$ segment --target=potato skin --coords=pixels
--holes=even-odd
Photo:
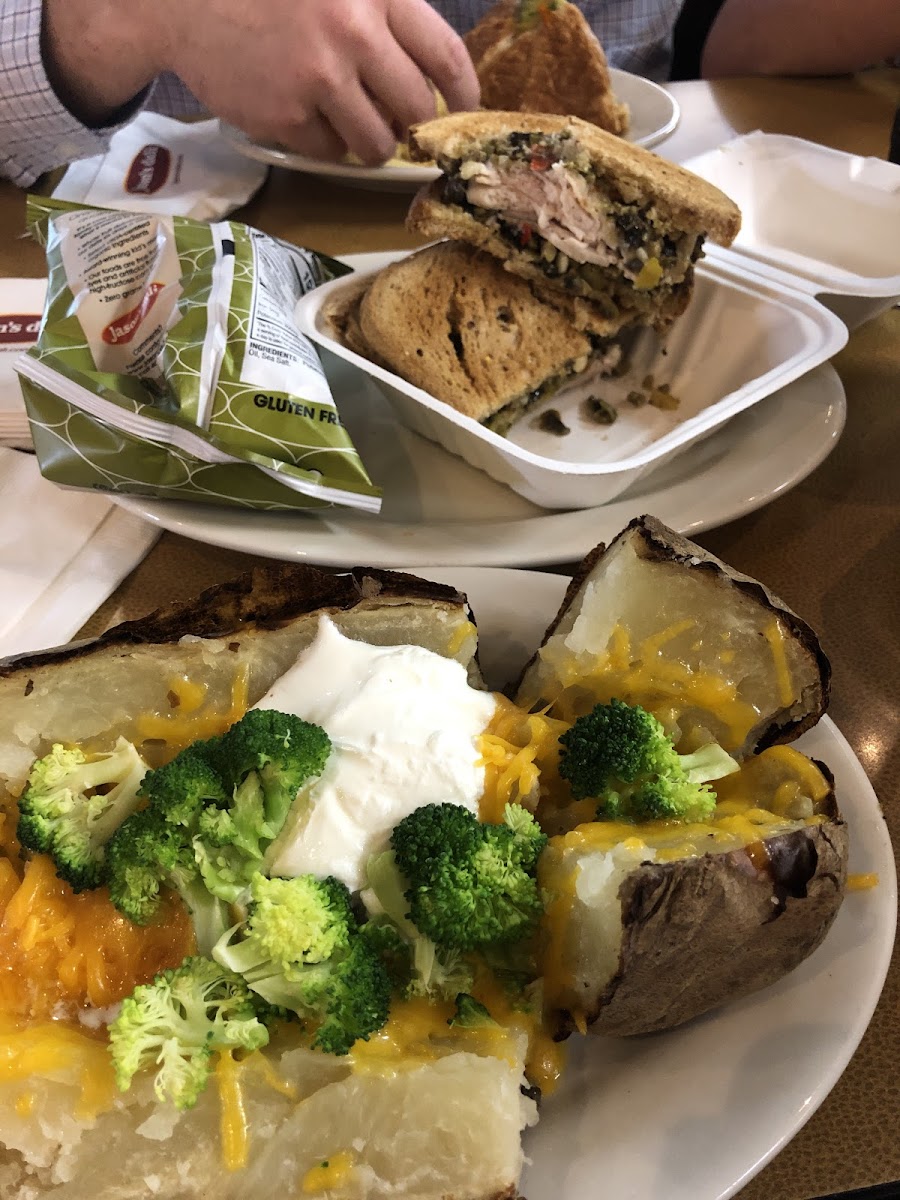
[[[847,828],[831,795],[827,803],[827,821],[773,837],[764,842],[769,861],[760,871],[744,849],[661,864],[647,862],[629,874],[620,887],[624,931],[619,967],[588,1018],[590,1032],[606,1036],[635,1036],[671,1029],[709,1011],[772,984],[795,968],[818,947],[833,922],[844,896],[848,845]],[[570,1033],[576,1026],[566,1013],[562,1029]]]

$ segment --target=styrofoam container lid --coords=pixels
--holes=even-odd
[[[809,294],[794,290],[785,279],[769,279],[749,268],[741,256],[716,248],[697,267],[695,292],[687,311],[664,337],[643,330],[630,355],[628,371],[620,377],[596,380],[587,387],[577,380],[531,409],[503,438],[387,370],[354,353],[335,340],[323,316],[324,305],[343,289],[355,286],[373,271],[340,278],[312,291],[300,299],[295,313],[301,330],[315,342],[362,369],[380,385],[402,423],[439,444],[537,504],[547,508],[584,508],[608,502],[642,477],[730,419],[835,354],[847,342],[847,327]],[[628,392],[646,390],[646,376],[652,376],[656,386],[667,384],[679,403],[675,412],[628,405]],[[601,427],[586,417],[585,390],[612,403],[620,414],[613,424]],[[539,426],[541,412],[556,409],[570,433],[559,437]]]
[[[811,292],[862,297],[900,297],[900,166],[880,159],[844,153],[800,138],[768,134],[756,131],[684,162],[683,166],[713,183],[740,205],[743,226],[732,249],[804,281]]]

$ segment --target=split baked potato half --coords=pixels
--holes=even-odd
[[[542,859],[542,881],[549,894],[550,947],[544,985],[563,1032],[579,1029],[607,1035],[634,1035],[666,1030],[778,980],[818,947],[837,913],[845,890],[848,839],[826,766],[815,764],[787,744],[819,720],[828,702],[830,667],[812,630],[765,587],[733,570],[652,518],[637,519],[607,548],[597,548],[572,581],[557,616],[515,688],[516,703],[571,721],[614,697],[649,710],[672,732],[678,749],[686,753],[715,740],[741,763],[741,771],[713,783],[719,803],[711,817],[700,824],[653,821],[639,825],[596,819],[591,802],[573,801],[559,780],[537,810],[546,828],[555,833]]]

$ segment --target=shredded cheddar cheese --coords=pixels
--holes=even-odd
[[[846,884],[846,890],[851,891],[869,890],[878,886],[879,882],[879,875],[876,873],[855,873],[847,875]]]
[[[304,1193],[310,1195],[318,1194],[335,1188],[346,1182],[354,1167],[352,1155],[346,1151],[339,1151],[322,1160],[304,1174],[301,1186]]]
[[[738,697],[738,684],[722,675],[692,670],[674,658],[665,658],[662,653],[664,647],[693,628],[696,622],[686,619],[659,630],[634,646],[627,630],[619,623],[613,629],[605,652],[589,665],[573,655],[552,664],[560,683],[560,693],[553,699],[552,716],[572,722],[586,710],[584,695],[589,694],[592,703],[607,703],[614,697],[630,704],[641,704],[664,720],[677,720],[686,709],[695,708],[713,715],[725,727],[720,742],[725,749],[734,749],[742,744],[759,719],[759,714],[752,704]]]
[[[172,754],[195,741],[212,737],[223,732],[243,716],[249,705],[248,687],[249,679],[247,666],[242,666],[237,672],[232,685],[229,705],[223,709],[205,705],[207,688],[182,676],[170,682],[169,689],[172,706],[168,712],[144,714],[137,722],[137,735],[139,740],[164,742]]]
[[[220,1131],[223,1162],[226,1169],[232,1173],[246,1166],[249,1152],[249,1134],[240,1076],[241,1067],[235,1059],[232,1049],[219,1051],[215,1071],[220,1099]]]
[[[538,799],[536,789],[542,774],[549,776],[554,773],[559,754],[558,737],[569,726],[542,713],[528,714],[498,694],[494,717],[478,742],[481,761],[485,768],[484,789],[480,804],[480,816],[483,821],[500,823],[507,803],[524,803],[533,808]]]
[[[158,971],[178,965],[194,948],[192,925],[180,902],[170,900],[159,923],[143,927],[133,925],[113,908],[105,888],[76,895],[56,874],[51,858],[39,854],[27,864],[23,877],[13,891],[9,885],[9,875],[0,870],[0,895],[7,897],[0,907],[0,1015],[42,1019],[56,1015],[61,1008],[71,1012],[84,1007],[104,1008],[130,994],[138,984],[148,982]]]

